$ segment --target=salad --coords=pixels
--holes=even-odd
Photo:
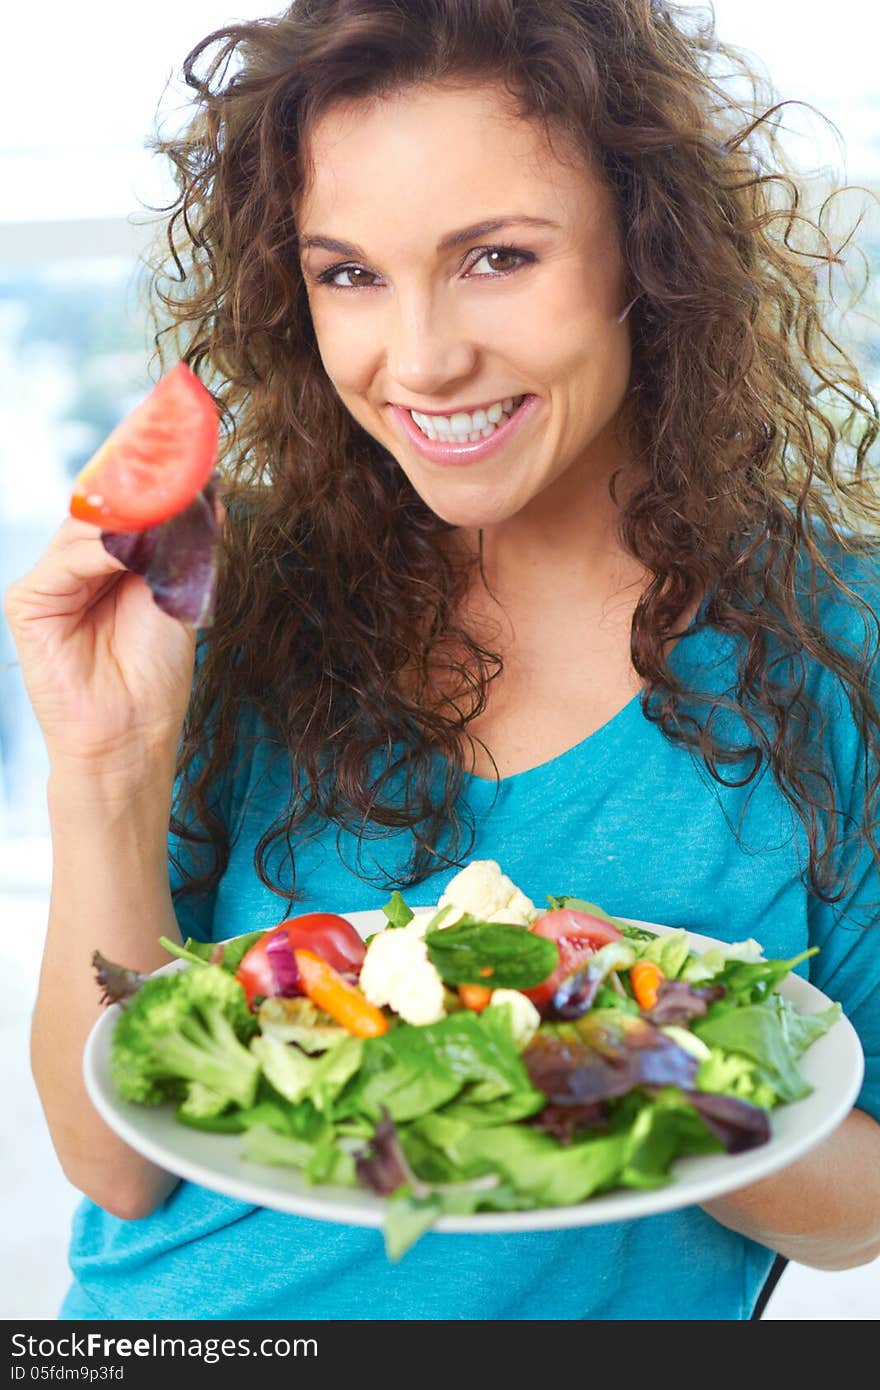
[[[780,981],[814,950],[790,960],[765,960],[755,940],[694,952],[683,929],[659,935],[630,924],[575,896],[549,896],[547,909],[538,909],[492,861],[474,861],[450,880],[436,908],[411,908],[397,891],[383,909],[388,925],[364,941],[344,916],[314,912],[221,944],[162,942],[190,968],[146,977],[93,956],[104,1001],[123,1006],[111,1040],[110,1077],[120,1099],[148,1106],[171,1102],[180,1123],[210,1131],[241,1134],[244,1157],[255,1164],[293,1165],[313,1184],[361,1185],[386,1198],[385,1241],[390,1258],[399,1259],[441,1216],[574,1205],[614,1188],[652,1188],[669,1182],[672,1162],[688,1154],[743,1152],[769,1140],[771,1109],[811,1093],[797,1060],[840,1017],[840,1005],[805,1016],[777,991]]]

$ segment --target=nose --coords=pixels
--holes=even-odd
[[[426,293],[397,296],[387,342],[387,367],[392,381],[406,393],[427,396],[439,394],[459,380],[472,375],[477,359],[477,349],[451,305],[441,297]]]

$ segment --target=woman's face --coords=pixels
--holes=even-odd
[[[429,508],[456,527],[488,527],[525,512],[539,495],[569,506],[575,495],[591,496],[622,460],[614,429],[629,383],[630,351],[627,325],[618,321],[627,293],[610,192],[593,171],[553,155],[540,124],[514,117],[502,91],[491,86],[422,85],[385,98],[334,106],[314,125],[309,150],[315,171],[296,211],[302,263],[321,360],[341,400],[361,426],[393,455]]]

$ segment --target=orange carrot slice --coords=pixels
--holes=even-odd
[[[660,968],[654,963],[645,959],[636,961],[630,970],[630,978],[634,994],[640,1008],[647,1011],[653,1008],[656,1003],[660,983],[666,978]]]
[[[387,1032],[387,1021],[382,1011],[369,1002],[361,991],[342,977],[336,970],[318,955],[305,949],[296,949],[294,953],[300,973],[300,983],[305,992],[321,1009],[355,1036],[362,1037],[378,1036]]]
[[[458,987],[458,994],[465,1007],[475,1012],[482,1012],[490,1003],[492,996],[492,990],[485,986],[477,984],[463,984]]]

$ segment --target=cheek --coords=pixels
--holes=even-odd
[[[377,346],[376,326],[368,313],[354,313],[343,306],[310,299],[311,317],[320,356],[327,375],[341,393],[361,390],[369,380],[373,367]]]
[[[616,302],[604,277],[594,279],[574,272],[548,276],[540,285],[516,295],[499,296],[495,303],[487,303],[473,321],[482,344],[495,347],[500,356],[517,365],[525,379],[552,387],[587,371],[608,380],[628,371],[629,341],[626,328],[615,323]]]

